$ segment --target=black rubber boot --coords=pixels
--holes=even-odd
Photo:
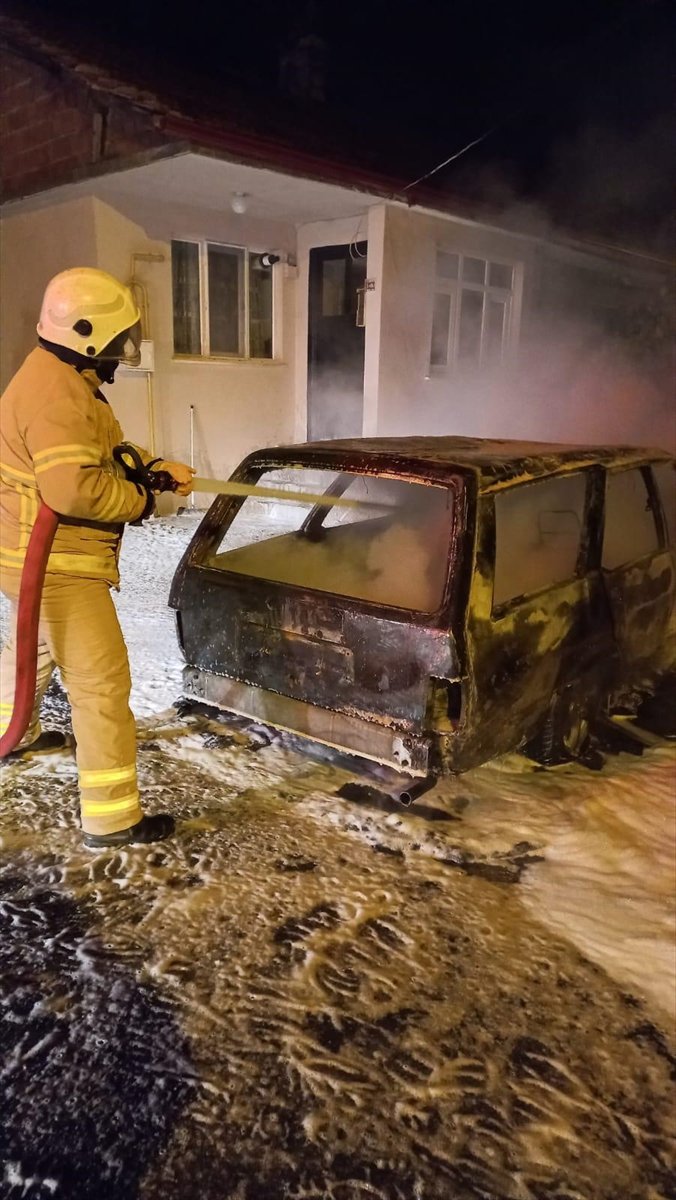
[[[166,839],[174,833],[175,827],[174,818],[168,814],[158,814],[151,816],[144,816],[139,822],[132,826],[109,834],[100,835],[84,832],[83,837],[84,846],[89,849],[98,849],[113,848],[128,845],[148,844]]]
[[[57,730],[48,730],[42,732],[35,741],[25,746],[18,747],[7,755],[4,761],[9,761],[41,755],[59,752],[72,747],[72,742],[67,735]]]

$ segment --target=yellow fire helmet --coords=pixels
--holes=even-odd
[[[37,329],[38,335],[46,341],[72,350],[87,358],[120,362],[132,366],[139,366],[141,334],[140,314],[130,289],[102,269],[78,267],[61,272],[50,281],[45,291]]]

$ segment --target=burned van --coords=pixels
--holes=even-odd
[[[524,746],[549,760],[578,754],[592,719],[652,689],[676,664],[674,519],[676,507],[674,461],[666,453],[642,449],[581,447],[441,437],[336,441],[262,450],[245,458],[232,479],[284,491],[314,493],[307,502],[219,496],[210,506],[175,574],[170,601],[177,614],[178,637],[185,657],[184,688],[187,696],[419,777],[466,770],[502,753]],[[360,501],[351,507],[337,505],[338,497]]]

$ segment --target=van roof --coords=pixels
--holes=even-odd
[[[591,465],[628,465],[657,460],[669,461],[671,457],[666,450],[624,446],[586,446],[538,442],[442,436],[431,437],[392,437],[321,441],[273,448],[257,452],[252,458],[270,460],[282,456],[303,465],[319,456],[325,460],[337,459],[342,464],[347,459],[356,466],[379,460],[384,470],[399,469],[405,472],[420,467],[451,475],[458,467],[464,474],[469,470],[479,478],[481,490],[492,490],[521,479],[535,478],[563,469],[570,470]]]

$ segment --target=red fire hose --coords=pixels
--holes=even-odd
[[[9,725],[0,739],[0,758],[6,757],[17,747],[28,728],[35,700],[39,614],[47,563],[59,520],[58,515],[42,501],[28,542],[19,591],[16,636],[16,672],[13,710]],[[145,467],[136,448],[132,444],[124,443],[114,449],[113,456],[123,467],[128,479],[139,482],[149,492],[175,490],[177,483],[167,471],[151,471]]]
[[[30,536],[21,577],[18,605],[16,636],[16,673],[13,711],[9,725],[0,739],[0,757],[5,757],[19,744],[29,725],[35,700],[37,664],[38,629],[41,598],[48,559],[59,519],[54,511],[42,502]]]

